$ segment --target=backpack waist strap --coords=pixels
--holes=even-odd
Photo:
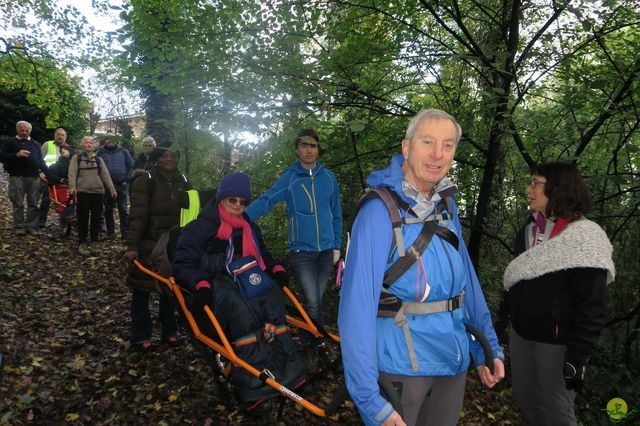
[[[381,296],[378,309],[378,317],[383,317],[394,318],[395,325],[402,328],[408,350],[413,372],[417,372],[419,368],[406,314],[421,315],[442,312],[451,312],[462,307],[464,296],[464,291],[452,298],[440,301],[424,302],[404,302],[399,299],[393,294],[384,292]]]
[[[383,292],[380,298],[377,317],[396,317],[396,314],[401,310],[406,314],[414,314],[418,315],[442,312],[451,312],[461,307],[464,299],[464,291],[452,298],[440,301],[422,302],[404,302],[391,293]]]

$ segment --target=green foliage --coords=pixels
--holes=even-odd
[[[371,171],[387,166],[391,154],[398,152],[409,118],[422,108],[435,107],[451,112],[462,125],[463,135],[451,173],[461,192],[457,199],[466,237],[492,311],[500,301],[502,273],[511,256],[511,240],[527,219],[525,188],[532,167],[538,162],[559,159],[578,162],[597,203],[590,217],[602,225],[614,243],[618,278],[610,289],[612,322],[606,331],[601,352],[629,367],[638,355],[638,278],[640,197],[639,77],[640,9],[625,0],[554,2],[432,2],[428,1],[382,2],[369,0],[347,3],[322,0],[292,3],[251,1],[217,2],[165,0],[132,0],[119,12],[124,24],[114,35],[123,44],[112,71],[146,97],[148,131],[158,138],[177,143],[182,151],[181,167],[198,188],[212,188],[224,173],[234,168],[250,173],[255,196],[265,191],[296,158],[292,142],[298,129],[313,126],[321,134],[322,162],[336,173],[340,185],[345,223]],[[286,229],[283,205],[260,221],[275,257],[286,256]],[[32,96],[40,96],[16,76],[31,76],[26,59],[14,72],[9,88],[21,88]],[[585,421],[596,419],[602,402],[593,394],[582,400]],[[599,381],[614,365],[597,358],[594,368]],[[53,2],[43,2],[39,14],[55,17]],[[23,10],[35,1],[12,2],[10,11]],[[263,141],[256,146],[241,140],[247,132]],[[623,391],[638,396],[638,387],[631,384]],[[15,23],[26,23],[19,13],[12,13]],[[33,104],[42,105],[42,98],[29,98]],[[630,381],[622,372],[614,377]],[[70,116],[54,110],[57,117]]]
[[[52,138],[53,128],[64,127],[69,134],[83,134],[87,128],[85,116],[89,108],[89,101],[82,92],[78,78],[71,78],[67,70],[61,69],[53,62],[44,58],[37,58],[37,66],[33,61],[18,57],[0,56],[0,88],[7,93],[17,93],[20,97],[14,97],[11,105],[6,105],[7,110],[13,109],[15,111],[7,111],[7,117],[16,116],[21,104],[27,104],[32,106],[33,111],[22,109],[20,113],[24,115],[18,118],[30,121],[37,121],[40,114],[30,115],[37,111],[41,111],[44,116],[44,126],[52,131],[42,138]]]

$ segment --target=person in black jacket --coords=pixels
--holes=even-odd
[[[591,198],[583,179],[576,166],[572,163],[552,162],[536,166],[526,192],[530,200],[530,208],[534,219],[521,230],[516,239],[516,257],[506,268],[503,280],[506,296],[508,317],[511,325],[510,343],[513,396],[521,410],[524,423],[528,425],[577,424],[573,406],[576,392],[582,387],[587,363],[605,323],[607,285],[615,278],[615,269],[612,259],[612,247],[605,233],[598,225],[584,217],[592,208]]]
[[[131,183],[138,177],[142,175],[147,171],[149,171],[153,168],[154,164],[151,157],[152,153],[156,147],[156,143],[154,138],[150,135],[145,137],[142,141],[142,151],[136,159],[133,166],[133,170],[131,176]]]
[[[191,189],[191,184],[178,168],[180,155],[179,151],[171,147],[157,147],[152,154],[153,169],[136,180],[132,187],[132,199],[129,228],[126,236],[127,246],[125,257],[130,260],[137,258],[146,263],[157,242],[163,234],[178,225],[180,218],[179,193]],[[151,290],[155,287],[154,279],[132,267],[126,279],[128,286],[132,289],[131,306],[131,349],[144,351],[153,350],[151,313],[149,306]],[[174,307],[166,295],[160,293],[158,315],[161,325],[161,340],[172,347],[180,343],[177,337],[178,329]]]
[[[40,144],[30,137],[32,127],[30,123],[25,121],[17,121],[16,126],[16,137],[7,140],[0,153],[0,162],[4,163],[4,168],[10,176],[9,181],[9,197],[13,206],[13,226],[17,235],[22,235],[26,233],[35,235],[39,217],[38,200],[40,193],[39,175],[40,171],[48,175],[48,169],[43,159]],[[25,197],[27,206],[26,217],[25,216],[24,206]]]
[[[304,364],[301,352],[288,332],[285,322],[284,296],[278,284],[283,285],[288,283],[289,275],[281,263],[272,258],[264,242],[260,228],[243,211],[251,199],[250,178],[244,173],[237,172],[226,175],[221,181],[215,199],[203,208],[198,218],[187,225],[182,231],[177,244],[172,270],[177,283],[192,293],[191,310],[196,317],[201,316],[204,306],[209,305],[212,309],[239,357],[250,363],[259,370],[268,369],[274,374],[278,381],[286,386],[293,386],[301,381],[304,371]],[[244,370],[238,368],[231,377],[240,398],[247,403],[278,395],[276,391],[267,386]]]

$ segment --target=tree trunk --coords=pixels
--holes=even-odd
[[[158,146],[170,146],[175,140],[175,134],[176,112],[174,99],[170,96],[159,93],[154,87],[149,87],[145,89],[146,98],[145,102],[146,120],[146,130],[147,134],[153,136],[156,141]]]
[[[364,174],[362,170],[362,166],[358,151],[357,144],[358,139],[357,134],[350,130],[351,141],[356,165],[356,169],[358,174],[359,181],[362,191],[365,191],[366,185]]]
[[[503,52],[504,61],[500,69],[493,67],[488,70],[492,86],[485,89],[486,93],[491,93],[496,106],[486,121],[491,123],[491,127],[488,137],[487,152],[475,213],[471,221],[471,229],[468,247],[469,254],[472,262],[477,269],[479,264],[481,243],[485,225],[490,209],[490,202],[495,196],[493,192],[493,183],[500,160],[502,142],[510,127],[510,118],[508,107],[514,75],[514,59],[518,50],[519,36],[519,26],[522,3],[518,0],[513,1],[509,10],[504,11],[500,31],[488,34],[486,45],[494,52]],[[498,63],[496,55],[491,58],[491,63]]]

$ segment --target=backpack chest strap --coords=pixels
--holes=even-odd
[[[458,249],[459,245],[459,241],[456,235],[449,229],[438,225],[435,221],[424,222],[424,224],[417,238],[406,251],[405,256],[400,256],[394,264],[386,270],[383,279],[383,287],[386,289],[393,285],[409,268],[411,268],[422,255],[431,241],[434,235],[436,235]]]

